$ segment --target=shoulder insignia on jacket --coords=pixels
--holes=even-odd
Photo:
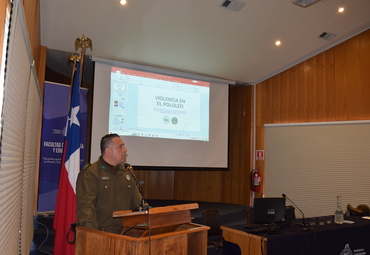
[[[91,164],[92,163],[86,163],[83,168],[82,170],[84,170],[88,168]]]

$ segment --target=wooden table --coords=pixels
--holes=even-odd
[[[262,232],[253,234],[250,229],[248,233],[243,224],[228,226],[222,226],[224,240],[238,245],[243,255],[282,255],[313,254],[317,255],[340,254],[352,254],[347,250],[351,250],[353,254],[370,254],[370,220],[362,219],[362,216],[346,216],[345,218],[350,224],[333,224],[317,225],[309,229],[304,231],[302,227],[297,223],[301,223],[299,219],[292,222],[291,226],[284,226],[281,230],[281,234]]]
[[[240,247],[242,255],[262,255],[267,254],[267,238],[245,232],[231,228],[223,226],[220,227],[223,231],[223,236],[226,241],[231,242],[236,244]]]

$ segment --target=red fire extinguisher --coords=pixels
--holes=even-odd
[[[251,185],[252,191],[256,192],[260,192],[261,182],[261,174],[259,170],[255,169],[253,171],[252,169],[251,176]]]

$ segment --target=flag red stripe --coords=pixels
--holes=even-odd
[[[60,176],[59,186],[58,191],[58,202],[56,205],[56,211],[53,223],[53,226],[56,231],[55,232],[54,248],[53,255],[61,255],[74,254],[75,245],[67,243],[66,234],[69,232],[70,224],[76,221],[76,199],[75,194],[73,188],[70,183],[68,177],[68,173],[65,167],[65,151],[62,158],[62,166]],[[65,146],[66,149],[66,143]]]

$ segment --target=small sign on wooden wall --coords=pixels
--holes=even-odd
[[[264,160],[264,150],[256,150],[256,160]]]

